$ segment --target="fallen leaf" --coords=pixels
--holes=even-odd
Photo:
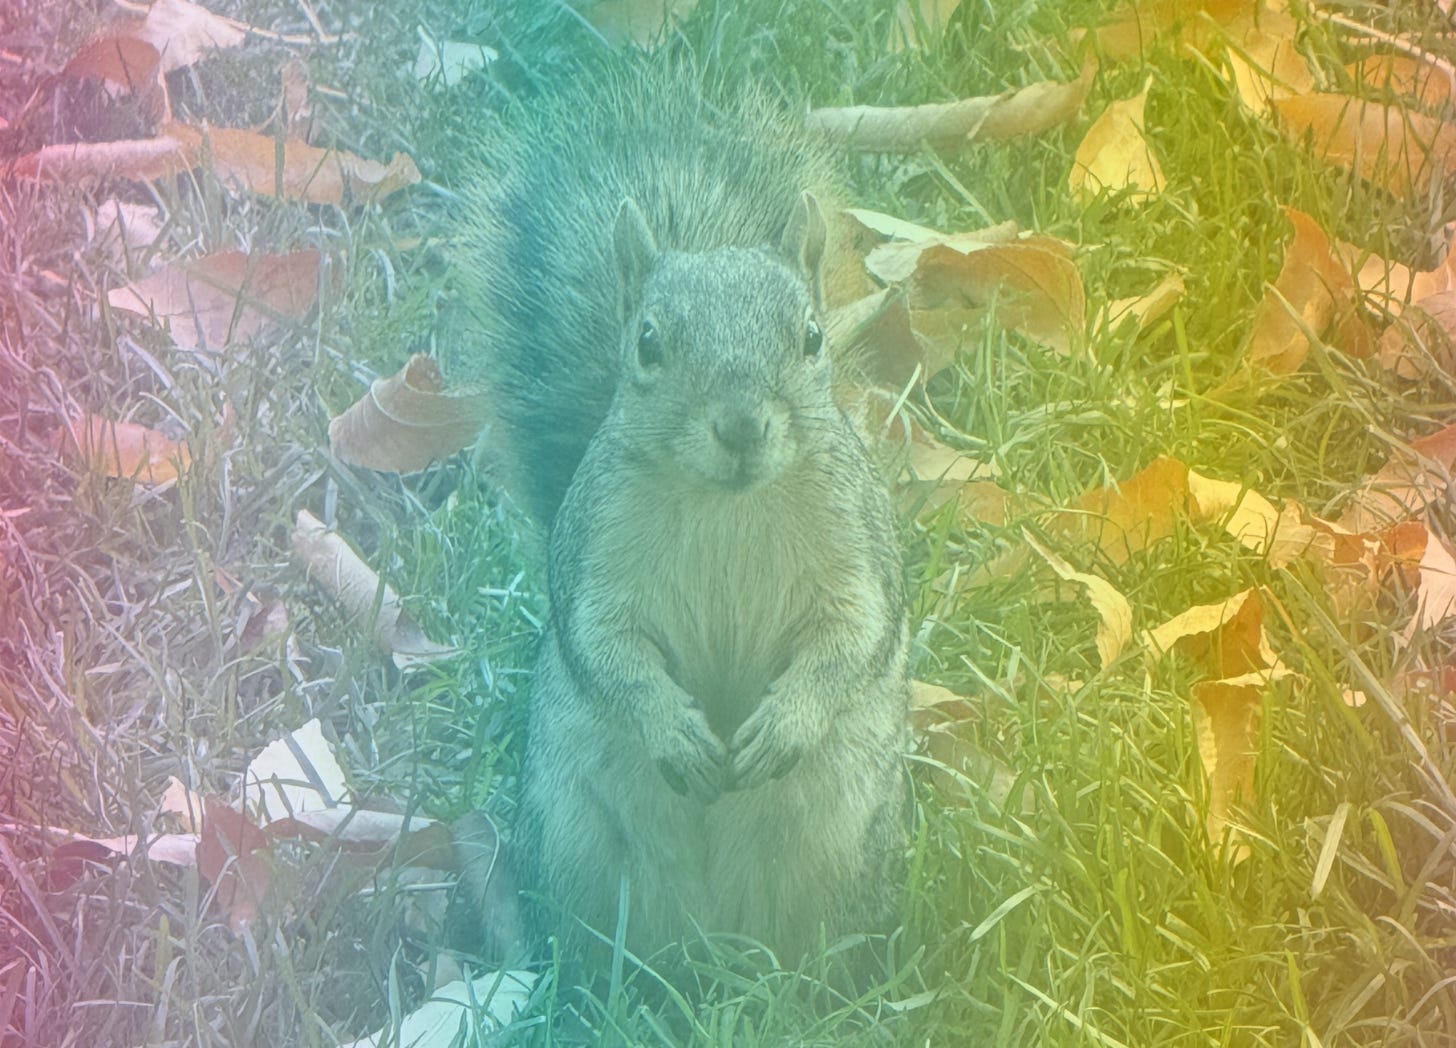
[[[334,596],[349,615],[369,628],[375,643],[402,667],[454,656],[459,650],[430,642],[403,607],[398,594],[381,580],[340,535],[328,529],[307,510],[300,509],[292,542],[293,552],[304,564],[310,576]]]
[[[1263,625],[1264,613],[1263,602],[1258,590],[1251,588],[1221,602],[1195,606],[1143,633],[1143,643],[1150,657],[1160,657],[1176,651],[1199,665],[1209,677],[1224,680],[1257,673],[1267,680],[1278,679],[1289,674],[1270,646]]]
[[[1082,587],[1099,619],[1096,641],[1100,665],[1105,668],[1111,665],[1132,638],[1133,628],[1132,608],[1125,596],[1106,580],[1098,576],[1077,571],[1066,561],[1042,545],[1028,532],[1023,531],[1023,539],[1052,569],[1060,578],[1077,584]]]
[[[209,798],[205,798],[202,829],[196,852],[198,870],[214,887],[214,900],[227,916],[233,933],[238,934],[255,919],[268,895],[271,881],[271,859],[269,839],[260,828],[243,814]]]
[[[1040,239],[989,245],[966,254],[946,244],[931,244],[919,254],[914,273],[907,282],[913,327],[920,333],[958,345],[963,325],[993,306],[999,325],[1019,332],[1059,352],[1068,353],[1081,342],[1085,331],[1085,293],[1077,265],[1058,249]],[[938,318],[952,321],[943,329],[932,324]]]
[[[200,128],[175,122],[164,127],[163,133],[182,143],[189,155],[204,160],[220,181],[238,183],[243,189],[261,195],[272,195],[319,204],[341,205],[346,195],[358,202],[374,202],[420,180],[421,175],[410,156],[399,152],[387,163],[379,163],[342,151],[318,148],[300,140],[279,141],[276,137],[246,130],[219,128]]]
[[[1295,141],[1309,140],[1317,155],[1403,197],[1426,194],[1432,183],[1456,171],[1456,129],[1436,119],[1417,112],[1339,94],[1314,93],[1273,100],[1272,104],[1284,133]]]
[[[1456,551],[1438,535],[1427,532],[1424,549],[1419,564],[1419,587],[1417,593],[1417,608],[1402,635],[1404,641],[1409,644],[1419,630],[1428,632],[1456,613]]]
[[[1416,517],[1446,496],[1453,470],[1456,470],[1456,423],[1414,440],[1408,446],[1398,448],[1380,470],[1365,481],[1354,501],[1339,520],[1341,526],[1354,532],[1376,532],[1392,523]]]
[[[1432,376],[1456,375],[1456,291],[1442,291],[1411,302],[1385,330],[1378,341],[1377,359],[1381,366],[1399,377],[1413,381]]]
[[[493,49],[481,44],[458,41],[435,41],[420,28],[420,46],[412,71],[415,78],[428,86],[437,85],[447,89],[453,87],[473,73],[484,69],[497,59],[498,53]]]
[[[1217,36],[1223,47],[1223,58],[1231,70],[1236,91],[1244,104],[1257,113],[1264,113],[1273,101],[1316,91],[1317,82],[1307,63],[1294,44],[1300,26],[1293,17],[1282,11],[1263,9],[1261,4],[1250,4],[1248,9],[1224,24]]]
[[[1127,0],[1087,36],[1097,54],[1114,62],[1141,58],[1149,47],[1159,41],[1177,41],[1199,50],[1204,48],[1217,31],[1218,26],[1232,21],[1253,6],[1253,0]]]
[[[580,13],[612,47],[620,49],[630,44],[645,51],[653,51],[666,40],[676,23],[686,19],[696,6],[697,0],[600,0],[583,7]]]
[[[146,485],[155,486],[174,482],[191,465],[191,454],[185,442],[171,439],[159,432],[134,423],[116,421],[99,415],[84,413],[66,423],[67,445],[85,466],[110,477],[133,480]]]
[[[1113,329],[1129,318],[1136,323],[1138,332],[1145,331],[1162,318],[1185,296],[1186,288],[1182,275],[1171,272],[1149,291],[1142,295],[1111,301],[1105,310],[1106,326]]]
[[[108,292],[110,307],[164,324],[179,348],[218,350],[252,338],[282,320],[301,320],[316,304],[321,259],[317,251],[305,250],[283,255],[250,254],[239,251],[221,252],[151,273],[130,285]]]
[[[322,732],[320,719],[313,718],[286,737],[270,742],[249,764],[243,779],[242,806],[265,826],[276,820],[326,808],[332,808],[349,803],[350,794],[343,771]]]
[[[979,139],[992,141],[1037,134],[1069,121],[1078,111],[1088,91],[1095,68],[1089,66],[1078,79],[1070,82],[1045,81],[999,95],[969,98],[954,102],[905,107],[860,106],[811,110],[805,121],[810,130],[826,135],[847,148],[873,152],[912,153],[926,145],[936,149],[952,149]]]
[[[165,95],[160,79],[160,56],[156,48],[146,41],[124,36],[106,36],[91,41],[74,54],[62,70],[62,75],[80,78],[90,77],[103,80],[119,95],[141,95],[161,89]]]
[[[1090,543],[1114,564],[1122,564],[1133,554],[1173,534],[1178,519],[1187,514],[1189,502],[1187,466],[1176,459],[1164,456],[1156,459],[1141,471],[1120,483],[1086,492],[1071,509],[1060,512],[1052,530],[1072,542]]]
[[[912,327],[908,301],[902,287],[880,289],[830,313],[826,325],[829,342],[840,360],[852,361],[855,372],[894,392],[902,390],[914,379],[922,385],[953,362],[954,358],[937,345],[918,336]]]
[[[162,216],[156,208],[109,198],[96,207],[93,239],[105,241],[112,236],[128,249],[137,250],[153,247],[161,239],[163,228]],[[123,257],[118,253],[118,259]]]
[[[1126,199],[1139,200],[1161,193],[1167,184],[1144,136],[1144,113],[1147,97],[1147,88],[1134,98],[1112,102],[1092,124],[1076,152],[1069,178],[1069,189],[1082,204],[1103,192],[1118,193],[1128,191]]]
[[[1405,54],[1382,53],[1367,56],[1346,66],[1346,71],[1355,81],[1405,97],[1427,111],[1439,114],[1451,106],[1456,87],[1456,72],[1450,64],[1430,56],[1421,58]]]
[[[898,34],[892,37],[891,51],[922,49],[942,38],[955,12],[960,5],[960,0],[899,0],[895,17]]]
[[[1243,354],[1245,368],[1258,373],[1280,376],[1291,374],[1301,366],[1310,349],[1310,335],[1322,336],[1338,322],[1338,329],[1332,337],[1339,348],[1354,355],[1368,355],[1373,348],[1358,316],[1354,281],[1342,260],[1337,258],[1327,235],[1309,215],[1288,206],[1284,209],[1295,230],[1294,238],[1286,248],[1282,270],[1257,307]]]
[[[140,17],[133,17],[121,23],[123,32],[154,47],[160,56],[163,72],[169,72],[196,64],[216,50],[241,46],[246,39],[249,27],[244,23],[215,14],[188,0],[153,0]]]
[[[182,827],[187,833],[196,834],[200,832],[204,808],[204,798],[202,794],[189,788],[174,776],[170,776],[159,807],[159,812],[175,816],[179,819]]]
[[[487,418],[487,399],[482,393],[448,392],[437,361],[425,354],[416,354],[393,376],[376,380],[366,395],[329,423],[330,451],[344,462],[377,470],[399,472],[415,472],[474,443]]]
[[[1187,476],[1192,522],[1197,523],[1218,523],[1242,545],[1264,556],[1271,567],[1278,568],[1286,566],[1304,553],[1321,537],[1321,531],[1305,522],[1301,507],[1291,502],[1278,509],[1259,492],[1240,483],[1214,480],[1189,469]]]
[[[419,1008],[403,1017],[396,1032],[392,1024],[364,1038],[344,1044],[340,1048],[379,1048],[383,1045],[408,1045],[412,1048],[445,1048],[460,1043],[462,1025],[489,1033],[509,1024],[527,1005],[536,976],[530,971],[504,971],[485,974],[468,983],[461,981],[452,982],[434,991],[429,1000]]]
[[[1207,813],[1205,826],[1210,842],[1216,845],[1224,843],[1234,805],[1252,800],[1265,687],[1257,683],[1237,683],[1230,681],[1205,681],[1193,686],[1191,704],[1196,739],[1207,786]],[[1228,840],[1230,862],[1236,863],[1247,857],[1248,845],[1234,829]]]

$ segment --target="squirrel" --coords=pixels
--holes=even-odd
[[[536,937],[581,944],[589,927],[611,941],[627,893],[626,946],[641,957],[702,931],[749,935],[791,965],[827,936],[891,928],[908,829],[908,626],[902,559],[889,495],[861,438],[833,399],[820,285],[827,230],[817,198],[838,196],[826,149],[754,92],[717,104],[680,70],[567,92],[499,133],[485,151],[492,171],[473,199],[466,224],[466,290],[485,327],[467,368],[493,391],[495,427],[489,436],[505,461],[507,489],[548,532],[549,615],[535,668],[513,846],[518,879],[541,898],[528,913]]]

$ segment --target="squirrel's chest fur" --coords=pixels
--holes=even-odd
[[[656,520],[644,523],[643,542],[630,549],[640,623],[663,651],[669,675],[703,706],[715,731],[726,739],[754,709],[770,683],[784,671],[792,657],[798,637],[811,616],[822,579],[808,577],[809,564],[824,557],[806,550],[766,492],[691,494],[666,506]]]
[[[702,705],[715,732],[726,739],[757,706],[769,684],[786,669],[830,590],[858,587],[863,581],[844,550],[828,549],[824,537],[834,531],[783,513],[783,492],[773,486],[746,492],[688,490],[654,493],[656,497],[621,500],[638,511],[612,519],[599,519],[598,526],[618,532],[597,546],[617,559],[610,570],[594,577],[612,577],[624,591],[611,595],[615,613],[625,619],[612,626],[643,633],[661,652],[668,675]]]

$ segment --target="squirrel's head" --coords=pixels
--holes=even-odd
[[[632,430],[632,447],[677,474],[714,488],[743,491],[782,475],[825,440],[817,434],[832,428],[838,415],[831,394],[830,365],[819,301],[819,269],[825,241],[825,225],[816,202],[807,192],[801,197],[776,246],[760,248],[726,247],[700,253],[659,250],[638,206],[628,199],[618,213],[613,240],[622,292],[622,358],[617,394],[617,418]]]

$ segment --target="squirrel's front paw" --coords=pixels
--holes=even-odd
[[[646,740],[649,752],[664,779],[675,792],[705,803],[716,799],[723,790],[724,770],[727,754],[721,739],[713,732],[703,711],[695,707],[683,706],[672,724],[648,734]]]
[[[798,762],[807,746],[792,730],[794,723],[785,714],[780,700],[767,696],[736,731],[729,745],[728,790],[748,789],[784,775]]]

